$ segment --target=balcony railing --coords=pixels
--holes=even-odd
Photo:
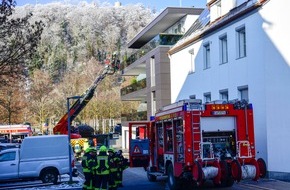
[[[143,111],[139,112],[136,112],[127,114],[123,114],[121,115],[122,119],[122,121],[146,121],[147,119],[147,111]]]
[[[123,60],[121,64],[121,69],[123,69],[127,67],[142,57],[150,51],[160,45],[173,45],[183,36],[180,34],[164,34],[162,33],[158,35],[146,44],[143,47],[136,51],[132,54],[127,57],[126,54],[123,58]]]
[[[130,93],[146,88],[146,79],[147,78],[143,79],[132,84],[121,89],[121,96],[123,96]]]

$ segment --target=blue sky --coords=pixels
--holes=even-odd
[[[147,7],[151,8],[155,8],[157,10],[161,10],[167,7],[179,7],[180,5],[183,7],[191,7],[193,6],[197,8],[204,8],[207,0],[119,0],[122,4],[123,5],[130,4],[134,4],[141,3]],[[80,0],[16,0],[17,4],[19,6],[27,4],[34,4],[38,3],[40,4],[44,4],[52,2],[69,2],[76,3],[82,1]],[[91,2],[94,1],[103,3],[104,2],[108,2],[113,5],[117,0],[87,0],[87,2]]]

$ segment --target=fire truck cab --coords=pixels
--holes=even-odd
[[[153,137],[149,138],[149,132],[151,128],[151,123],[149,122],[130,122],[129,125],[129,137],[130,141],[129,145],[130,159],[130,166],[133,167],[143,167],[146,169],[148,166],[150,158],[149,155],[149,148],[150,140]]]
[[[265,177],[267,171],[265,161],[261,158],[256,160],[255,156],[255,147],[253,113],[253,106],[245,101],[236,101],[228,102],[218,101],[202,104],[201,100],[193,99],[186,99],[164,107],[155,116],[155,120],[148,122],[135,122],[129,123],[130,161],[131,167],[142,166],[146,168],[149,181],[155,181],[158,176],[168,176],[168,185],[170,189],[177,189],[181,184],[200,186],[207,180],[212,180],[216,186],[228,187],[233,185],[234,181],[238,182],[243,179],[250,179],[257,180],[261,177]],[[132,139],[132,133],[134,126],[140,137],[140,131],[144,134],[142,138]]]

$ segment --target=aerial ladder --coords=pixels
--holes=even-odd
[[[78,115],[92,98],[97,87],[104,78],[108,75],[113,75],[118,69],[119,64],[119,60],[116,59],[116,55],[113,55],[113,58],[111,64],[105,66],[105,67],[100,73],[92,84],[86,91],[86,92],[82,94],[80,98],[77,99],[69,109],[69,111],[64,114],[57,124],[53,129],[53,133],[56,134],[68,134],[68,112],[70,116],[70,122],[72,122]],[[73,139],[82,138],[80,137],[82,136],[77,133],[73,132],[71,134],[71,138]]]

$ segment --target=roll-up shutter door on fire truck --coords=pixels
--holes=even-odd
[[[235,121],[235,117],[202,117],[200,121],[201,125],[201,130],[207,131],[207,132],[211,131],[215,131],[219,130],[224,131],[231,131],[235,129],[236,127]]]

